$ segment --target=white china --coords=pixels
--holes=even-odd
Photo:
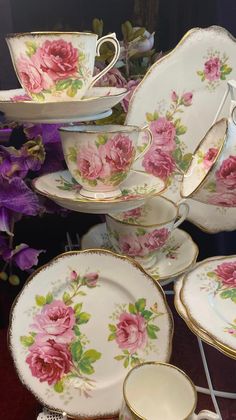
[[[124,399],[119,418],[119,420],[154,420],[158,419],[169,420],[196,420],[205,419],[220,420],[220,417],[215,413],[203,409],[198,415],[194,413],[197,403],[197,394],[196,389],[192,381],[185,373],[175,366],[168,364],[156,362],[149,363],[144,363],[132,369],[125,378],[123,389],[123,393]]]
[[[132,367],[144,361],[157,360],[166,362],[170,359],[173,329],[172,317],[161,287],[132,260],[104,250],[95,249],[85,251],[69,252],[58,256],[53,260],[33,273],[29,278],[13,306],[9,330],[9,344],[17,372],[24,385],[34,394],[41,404],[52,410],[66,413],[77,418],[111,417],[117,415],[122,403],[122,387],[125,376]]]
[[[90,213],[103,214],[122,211],[127,211],[142,205],[147,198],[157,195],[165,188],[164,182],[156,177],[134,171],[131,171],[130,176],[121,185],[122,196],[116,198],[103,200],[99,199],[89,199],[80,195],[81,186],[73,179],[68,171],[59,171],[49,174],[43,175],[33,180],[33,186],[38,193],[51,199],[62,207],[72,210],[84,213]]]
[[[178,206],[166,198],[160,196],[151,198],[142,206],[129,212],[118,213],[111,215],[106,215],[106,220],[107,230],[110,241],[116,252],[135,258],[144,268],[149,269],[156,266],[158,262],[158,253],[165,245],[172,232],[185,220],[188,213],[188,204],[182,203]]]
[[[223,28],[214,26],[203,29],[199,28],[193,29],[186,34],[173,51],[156,62],[150,69],[135,91],[130,104],[125,124],[131,124],[143,126],[148,122],[153,131],[154,144],[169,156],[173,155],[179,169],[186,170],[192,154],[212,123],[226,89],[229,79],[236,79],[236,68],[234,64],[234,58],[236,51],[236,43],[232,35]],[[200,205],[195,201],[191,201],[188,219],[204,230],[210,233],[227,230],[235,230],[236,209],[222,209],[216,206]],[[173,162],[164,155],[159,153],[152,153],[152,147],[145,157],[135,164],[135,168],[150,171],[168,178],[170,184],[164,195],[177,203],[180,199],[180,186],[181,176],[173,175]],[[223,108],[220,116],[229,116],[229,97]],[[153,95],[154,90],[157,94]]]
[[[195,264],[198,254],[198,247],[193,241],[189,234],[182,230],[177,228],[171,235],[166,244],[159,252],[157,263],[152,269],[144,269],[155,280],[162,284],[162,285],[167,284],[172,281],[179,275],[189,269]],[[106,223],[102,223],[92,227],[81,239],[81,249],[86,249],[101,248],[110,250],[114,250],[111,245],[106,229]]]
[[[31,32],[29,33],[19,33],[7,35],[6,40],[8,46],[15,71],[21,85],[26,91],[31,98],[39,102],[69,101],[81,99],[90,87],[113,67],[120,55],[120,46],[115,33],[110,34],[102,37],[98,40],[98,35],[93,33],[77,32]],[[103,44],[108,42],[112,44],[114,48],[114,55],[108,65],[101,71],[97,75],[93,76],[94,70],[95,56],[100,56],[100,49]]]
[[[121,101],[127,95],[127,89],[112,87],[94,87],[89,89],[84,98],[76,101],[67,101],[66,104],[62,102],[54,102],[44,103],[28,100],[23,89],[19,89],[4,91],[0,91],[0,111],[4,112],[5,118],[9,121],[43,123],[69,123],[81,121],[90,121],[94,119],[101,119],[111,115],[111,108]]]
[[[236,283],[235,275],[236,271],[236,256],[228,256],[224,257],[214,257],[200,263],[185,275],[182,288],[180,294],[180,298],[185,308],[188,317],[197,328],[206,334],[222,348],[232,355],[236,356]]]
[[[67,166],[72,176],[82,187],[80,191],[81,195],[88,198],[99,199],[115,198],[121,195],[120,185],[128,176],[134,161],[144,154],[146,150],[150,147],[152,140],[152,135],[148,128],[141,129],[138,127],[113,124],[114,125],[77,125],[61,127],[59,130],[64,156]],[[138,139],[147,135],[146,143],[138,143]]]

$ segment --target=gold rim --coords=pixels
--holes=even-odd
[[[13,353],[13,347],[11,342],[12,332],[13,315],[14,309],[21,295],[28,285],[34,278],[40,272],[44,270],[52,265],[58,260],[64,258],[69,255],[92,254],[103,254],[112,256],[115,258],[127,261],[133,266],[143,273],[153,284],[157,289],[160,294],[160,298],[162,298],[165,307],[169,325],[168,326],[168,331],[169,335],[168,340],[168,347],[166,357],[168,363],[171,356],[172,350],[172,345],[174,329],[174,322],[172,313],[170,309],[164,292],[161,286],[154,281],[152,277],[147,274],[140,264],[128,257],[120,255],[112,251],[96,248],[91,249],[79,251],[70,251],[60,254],[39,268],[34,271],[27,279],[22,289],[19,293],[14,300],[10,311],[9,318],[9,324],[7,336],[7,342],[10,353],[16,370],[20,379],[21,379],[21,375],[19,370],[16,365]],[[31,392],[39,402],[41,404],[50,410],[61,414],[65,411],[55,409],[55,407],[47,405],[37,394],[33,392],[29,385],[22,380],[23,385]],[[85,420],[100,419],[101,415],[84,417],[67,415],[68,418],[75,419]],[[104,418],[108,418],[116,416],[119,413],[113,412],[103,415],[102,416]]]
[[[167,197],[160,196],[159,198],[172,204],[176,209],[176,215],[172,218],[162,223],[150,224],[151,225],[145,224],[138,224],[121,220],[118,218],[109,214],[105,215],[115,221],[125,225],[140,227],[146,228],[160,226],[164,225],[171,222],[175,221],[177,217],[179,217],[178,213],[179,211],[179,206],[177,205],[169,199],[165,198]],[[146,205],[147,203],[143,204]]]
[[[80,199],[81,195],[78,200],[74,199],[55,196],[52,194],[50,194],[41,190],[37,188],[36,183],[38,180],[49,175],[50,174],[46,174],[31,180],[31,184],[33,188],[37,193],[53,200],[55,199],[58,200],[62,202],[66,202],[70,204],[81,203],[88,203],[93,204],[102,203],[106,204],[119,203],[126,202],[134,200],[134,198],[132,197],[126,200],[120,199],[124,196],[120,196],[116,198],[103,200],[101,199]],[[154,197],[159,195],[165,191],[166,188],[166,184],[163,180],[163,188],[159,190],[157,191],[159,192],[152,192],[145,194],[140,195],[140,197],[135,197],[135,200],[139,201],[142,200],[147,197]],[[132,169],[131,173],[135,173],[137,171],[133,170]],[[144,175],[148,176],[148,173]]]
[[[94,127],[94,130],[89,129],[87,130],[85,125],[84,127],[80,125],[76,127],[78,127],[82,129],[78,131],[72,129],[77,126],[70,127],[72,126],[62,127],[57,130],[60,131],[68,133],[72,133],[76,134],[78,133],[99,134],[104,133],[113,134],[117,132],[122,132],[122,133],[134,131],[135,131],[139,132],[143,130],[140,127],[132,125],[121,125],[117,124],[111,125],[113,124],[105,125],[100,125],[98,126],[104,129],[104,131],[100,130],[95,126],[92,126],[91,124],[87,126],[90,127]],[[111,129],[105,128],[108,127],[113,127],[111,126],[115,126],[118,128]],[[125,128],[125,130],[122,129]]]
[[[34,31],[32,32],[13,33],[10,33],[5,36],[6,41],[7,40],[13,38],[18,38],[28,36],[37,36],[43,35],[47,36],[54,35],[87,35],[91,36],[98,37],[98,35],[94,33],[90,32],[76,32],[68,31],[70,32],[64,31],[66,32],[60,31]]]
[[[192,324],[199,330],[205,334],[216,343],[216,344],[227,352],[234,356],[236,356],[236,350],[220,341],[214,334],[209,332],[203,328],[195,318],[191,315],[191,311],[187,305],[183,296],[185,284],[186,284],[188,275],[192,273],[195,269],[195,267],[183,276],[183,283],[179,296],[179,298],[186,311],[188,317]],[[231,255],[229,256],[218,256],[210,258],[209,258],[198,263],[198,267],[203,265],[209,262],[218,260],[220,261],[225,259],[236,258],[236,255]]]
[[[124,381],[123,388],[123,394],[125,402],[128,408],[136,420],[146,420],[148,419],[138,414],[136,410],[132,407],[128,400],[125,387],[126,387],[127,381],[132,374],[134,370],[140,369],[144,366],[148,365],[167,366],[167,367],[177,371],[185,377],[188,381],[193,391],[194,397],[194,405],[192,409],[188,414],[183,420],[187,420],[194,412],[197,404],[197,392],[194,384],[187,374],[179,368],[171,364],[155,361],[151,361],[149,362],[145,362],[131,369],[127,375]]]
[[[176,284],[174,284],[174,289],[175,293],[174,298],[174,305],[176,310],[178,314],[183,320],[192,333],[198,337],[207,344],[214,348],[226,356],[232,359],[232,360],[236,360],[236,356],[235,356],[223,349],[214,342],[208,335],[204,333],[200,330],[193,324],[189,318],[185,318],[180,308],[179,309],[179,304],[178,299],[180,300],[179,294],[176,290]],[[180,291],[183,288],[181,287]],[[196,266],[198,265],[197,263]]]
[[[218,121],[212,126],[210,128],[204,136],[194,151],[192,155],[190,163],[188,169],[184,174],[182,182],[180,186],[180,193],[181,197],[186,198],[190,198],[196,194],[201,188],[205,182],[208,176],[216,166],[218,162],[218,159],[222,152],[224,148],[228,131],[228,121],[226,118],[222,118],[222,119]],[[186,195],[184,195],[183,190],[183,186],[184,178],[186,178],[194,159],[197,152],[202,146],[202,145],[205,141],[207,137],[214,127],[221,124],[224,120],[226,123],[226,127],[225,129],[222,143],[215,158],[214,162],[198,185],[190,194]]]

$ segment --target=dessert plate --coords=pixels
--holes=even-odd
[[[115,198],[103,200],[97,199],[89,199],[80,195],[81,186],[73,179],[68,171],[59,171],[57,172],[41,176],[33,180],[33,188],[40,194],[46,196],[61,206],[71,210],[86,213],[106,214],[107,213],[128,210],[141,206],[147,198],[157,195],[164,190],[165,186],[164,182],[160,179],[151,175],[132,171],[127,179],[120,185],[121,191],[121,196]]]
[[[154,143],[152,147],[134,167],[159,176],[168,181],[169,186],[164,195],[177,203],[180,199],[180,185],[181,177],[177,178],[175,174],[176,168],[180,171],[185,171],[193,153],[200,141],[211,126],[227,87],[227,80],[236,79],[236,68],[235,64],[236,44],[235,40],[231,34],[221,27],[213,26],[205,29],[197,28],[193,29],[186,34],[173,51],[159,60],[152,66],[135,91],[130,102],[126,123],[142,126],[148,123],[153,133]],[[204,217],[199,217],[198,203],[192,200],[188,219],[209,233],[235,229],[235,224],[231,223],[232,217],[236,221],[236,209],[228,209],[224,212],[219,211],[219,207],[206,205],[202,206]],[[229,95],[219,117],[229,115],[230,100]],[[154,96],[153,91],[157,92]],[[194,58],[192,53],[194,49]]]
[[[180,293],[182,289],[184,276],[183,274],[175,283],[174,285],[174,289],[175,293],[174,300],[175,309],[191,331],[193,333],[197,336],[203,341],[209,345],[216,348],[219,351],[228,357],[235,359],[231,354],[227,352],[216,344],[216,342],[210,338],[207,334],[202,331],[195,326],[188,317],[187,313],[184,306],[181,301],[180,297]],[[198,265],[197,263],[196,266]]]
[[[23,89],[10,90],[6,91],[0,91],[0,111],[4,112],[6,119],[21,122],[48,123],[55,123],[87,121],[104,118],[112,114],[111,108],[121,101],[125,97],[128,92],[126,88],[106,87],[92,87],[88,92],[86,96],[82,99],[77,101],[55,102],[48,102],[44,103],[38,102],[28,99]]]
[[[154,268],[145,270],[152,278],[162,284],[168,279],[174,280],[174,278],[188,269],[195,263],[198,255],[198,248],[188,233],[180,229],[175,229],[167,243],[159,252],[159,258],[158,262]],[[106,224],[102,223],[91,228],[83,237],[81,241],[81,249],[97,248],[112,249],[106,229]]]
[[[183,282],[183,286],[180,293],[180,298],[184,306],[191,323],[195,325],[197,329],[208,335],[211,339],[223,349],[236,357],[236,281],[235,277],[236,269],[236,256],[228,256],[224,257],[219,257],[211,258],[198,264],[198,266],[185,275]]]
[[[98,249],[83,251],[71,252],[60,255],[46,265],[35,271],[28,280],[13,307],[9,332],[10,348],[18,374],[22,382],[44,406],[56,411],[62,411],[77,418],[90,418],[117,415],[122,403],[122,389],[124,378],[130,369],[143,361],[158,360],[166,362],[170,359],[173,328],[173,320],[161,287],[132,260],[108,251]]]

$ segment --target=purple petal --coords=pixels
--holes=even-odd
[[[7,239],[2,235],[0,235],[0,254],[3,258],[5,261],[5,256],[7,256],[8,255],[10,251]]]
[[[37,215],[41,208],[39,201],[37,197],[33,192],[25,183],[21,178],[17,177],[11,179],[10,181],[0,177],[0,206],[16,212],[22,213],[28,215]]]
[[[5,232],[9,235],[12,236],[13,236],[13,232],[12,234],[11,229],[12,216],[13,216],[11,211],[4,207],[0,207],[0,231]]]
[[[8,177],[17,176],[21,177],[25,177],[28,171],[28,168],[26,168],[19,151],[13,147],[8,147],[0,146],[0,174],[3,176]]]
[[[61,143],[49,143],[45,145],[45,147],[46,155],[45,160],[41,168],[40,173],[41,174],[49,173],[54,172],[61,170],[65,168],[64,157],[61,145]]]
[[[31,248],[26,244],[20,244],[12,251],[11,255],[11,259],[21,270],[25,270],[29,269],[33,266],[37,265],[38,263],[38,257],[41,252],[46,252],[43,250],[37,250],[33,248]]]
[[[24,165],[27,170],[38,171],[41,167],[45,159],[45,150],[44,145],[43,145],[41,136],[37,136],[34,140],[30,140],[25,143],[21,148],[21,152],[22,162],[24,162]]]
[[[60,142],[60,138],[58,130],[62,125],[63,124],[37,124],[35,125],[31,125],[25,126],[24,130],[26,135],[29,139],[32,139],[40,135],[42,136],[43,142],[45,144],[51,143]]]

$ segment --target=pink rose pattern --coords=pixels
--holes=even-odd
[[[146,172],[158,177],[165,181],[170,180],[177,167],[186,171],[192,156],[190,153],[184,154],[184,147],[180,140],[180,136],[184,135],[188,128],[182,124],[180,118],[176,118],[178,113],[183,113],[184,107],[188,107],[192,105],[193,97],[193,92],[185,92],[181,95],[178,95],[176,91],[172,91],[171,96],[171,103],[169,108],[165,113],[165,115],[160,115],[156,110],[153,114],[149,113],[146,114],[146,118],[153,135],[153,143],[151,147],[145,155],[142,164]]]
[[[105,185],[118,185],[125,178],[128,171],[129,171],[134,159],[135,153],[135,148],[131,139],[126,135],[118,134],[108,139],[107,136],[99,135],[96,144],[87,144],[77,148],[78,149],[72,147],[68,158],[74,162],[74,156],[77,156],[77,172],[84,180],[93,185],[97,185],[99,182]]]
[[[86,377],[94,372],[93,363],[100,359],[101,353],[93,349],[85,350],[80,338],[81,333],[80,328],[89,321],[90,315],[82,310],[82,302],[74,304],[75,297],[81,295],[81,287],[95,288],[99,279],[97,272],[91,272],[81,275],[72,269],[69,276],[69,290],[64,292],[62,299],[54,299],[52,294],[48,293],[46,297],[37,295],[35,298],[37,306],[42,309],[33,317],[33,322],[30,326],[30,331],[29,335],[20,337],[21,344],[28,349],[26,360],[32,375],[41,382],[47,382],[48,386],[53,386],[55,392],[63,392],[69,378],[66,374],[71,374],[75,377],[79,375],[81,382],[81,391],[86,397],[90,396],[90,392],[92,388],[92,382]]]
[[[67,96],[74,97],[76,94],[78,89],[81,89],[83,85],[83,81],[87,71],[83,62],[84,58],[84,55],[79,53],[78,49],[73,47],[72,43],[62,39],[50,41],[46,39],[41,46],[37,46],[36,42],[26,43],[26,54],[21,54],[17,61],[17,67],[21,81],[27,91],[38,99],[45,100],[45,94],[54,92],[55,90],[59,96],[61,92],[66,91]]]
[[[215,272],[220,279],[224,287],[236,288],[236,261],[234,262],[225,262],[217,266]]]
[[[111,232],[111,234],[118,242],[120,248],[123,254],[133,257],[138,257],[147,255],[151,253],[160,249],[166,242],[171,232],[166,228],[162,228],[160,229],[155,229],[150,232],[146,232],[145,229],[137,230],[136,234],[123,235],[116,232]]]
[[[115,311],[111,318],[118,322],[115,324],[109,324],[110,333],[107,341],[115,341],[118,346],[122,351],[122,354],[115,356],[116,361],[122,361],[125,368],[129,366],[133,367],[145,360],[140,358],[140,353],[145,350],[145,354],[148,355],[149,345],[150,340],[155,340],[159,338],[157,334],[160,329],[156,324],[156,319],[164,313],[158,311],[156,302],[152,307],[148,308],[146,306],[146,299],[140,297],[134,304],[130,302],[127,306],[127,310],[123,311]]]
[[[205,56],[206,61],[205,62],[202,70],[197,71],[198,76],[200,76],[202,82],[206,81],[207,86],[210,90],[214,90],[218,85],[221,80],[226,80],[226,77],[231,73],[232,69],[228,64],[229,57],[225,53],[221,54],[217,51],[214,51],[210,49],[206,57]]]
[[[216,157],[218,153],[218,149],[214,147],[210,148],[209,148],[208,152],[205,155],[203,159],[203,165],[205,169],[209,170],[214,162]]]

